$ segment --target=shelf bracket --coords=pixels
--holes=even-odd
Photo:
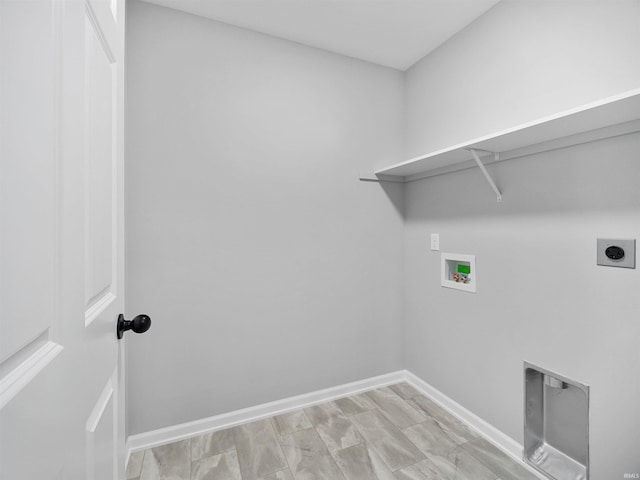
[[[466,150],[471,152],[473,156],[475,161],[480,169],[493,190],[496,194],[497,198],[497,202],[502,202],[502,195],[500,191],[491,177],[489,173],[482,162],[477,152],[479,150],[477,149],[470,148]],[[495,152],[492,152],[494,155],[495,162],[499,160],[499,153]]]

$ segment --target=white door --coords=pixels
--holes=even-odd
[[[120,0],[0,0],[0,389],[0,480],[120,479],[124,477],[124,408],[123,343],[115,338],[116,318],[123,310],[123,200],[124,2]]]

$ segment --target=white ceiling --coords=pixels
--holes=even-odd
[[[498,0],[145,0],[153,3],[326,50],[401,70],[405,70],[436,48],[498,2]]]

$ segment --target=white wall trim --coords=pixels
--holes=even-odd
[[[319,404],[329,401],[404,381],[406,377],[406,371],[398,371],[309,393],[283,399],[190,422],[163,428],[157,430],[129,436],[127,440],[128,456],[133,452],[184,439],[209,432],[224,429]]]
[[[523,446],[434,387],[407,370],[401,370],[386,374],[305,394],[287,398],[203,419],[130,436],[127,441],[127,460],[133,452],[181,440],[209,432],[228,428],[329,401],[405,381],[499,448],[533,474],[542,479],[546,478],[522,461]]]
[[[449,413],[459,419],[476,432],[512,458],[532,474],[543,480],[549,479],[523,461],[523,446],[513,439],[495,427],[462,406],[446,395],[409,371],[405,371],[405,381],[429,398]]]
[[[459,404],[426,382],[407,370],[405,381],[411,385],[455,417],[459,419],[472,428],[492,443],[514,458],[521,461],[523,450],[523,446],[493,426]]]

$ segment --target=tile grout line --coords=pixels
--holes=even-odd
[[[236,461],[238,465],[238,471],[240,475],[240,480],[244,480],[243,477],[242,471],[240,467],[239,455],[236,441],[235,436],[232,431],[230,433],[233,443],[233,450],[236,454]]]
[[[296,475],[289,462],[287,457],[282,449],[281,440],[281,436],[277,435],[277,432],[276,435],[276,441],[281,451],[286,464],[289,471],[293,480],[295,480]]]
[[[373,409],[376,410],[394,426],[404,438],[420,452],[426,455],[421,449],[404,434],[403,430],[397,425],[379,408],[377,403],[367,395],[367,397],[377,406]],[[424,421],[407,426],[406,428],[410,428],[421,423],[425,423],[429,417],[426,417],[424,413],[419,411],[412,406],[403,398],[390,388],[388,389],[401,400],[406,405],[424,417]],[[421,462],[415,462],[415,463],[394,469],[385,461],[383,457],[372,443],[371,446],[381,459],[395,475],[396,472],[406,468],[408,468]],[[401,384],[405,382],[397,382]],[[364,392],[362,393],[366,394],[369,392]]]
[[[143,480],[142,477],[144,462],[145,459],[147,454],[148,454],[148,449],[146,449],[143,451],[142,462],[141,460],[140,470],[138,476],[139,480]]]
[[[236,455],[235,454],[236,462],[238,467],[238,471],[240,475],[240,480],[243,480],[243,477],[239,462],[239,458],[238,451],[236,443],[235,436],[233,431],[229,432],[229,434],[231,437],[233,447],[223,452],[223,454],[229,452],[233,451]],[[191,480],[196,480],[192,478]]]
[[[281,437],[275,430],[273,424],[269,421],[269,425],[272,430],[275,437],[278,448],[294,480],[295,480],[295,475],[282,448],[281,441]],[[277,470],[273,472],[267,474],[262,477],[276,473],[281,470]],[[276,418],[273,416],[269,418]]]
[[[193,457],[193,442],[191,438],[189,440],[189,480],[193,480],[193,462],[194,464]]]
[[[329,459],[334,463],[336,467],[341,473],[344,480],[347,480],[347,478],[343,471],[335,460],[329,446],[324,439],[319,433],[317,429],[315,424],[314,423],[310,421],[311,424],[313,429],[317,436],[318,436],[325,447],[327,451]]]
[[[463,446],[467,444],[472,440],[468,439],[462,442],[455,441],[445,430],[441,421],[429,414],[429,417],[425,417],[425,419],[430,419],[434,421],[438,427],[439,431],[457,445],[455,450],[459,451],[461,450],[471,457],[490,472],[492,475],[497,477],[493,480],[500,480],[499,474],[495,471],[481,459],[479,458]],[[420,423],[409,426],[404,429],[400,429],[406,439],[420,450],[421,449],[404,434],[404,430],[414,427],[414,426],[424,422],[420,422]],[[406,403],[415,410],[424,415],[427,413],[417,409],[410,404],[396,392],[394,392]],[[408,400],[413,400],[417,397],[423,395],[418,392],[414,395],[410,396]],[[427,458],[430,457],[424,452]],[[418,462],[412,465],[417,465]],[[409,468],[408,466],[403,468]]]
[[[358,434],[362,440],[360,443],[347,447],[333,451],[334,452],[329,451],[332,458],[336,464],[346,480],[348,480],[345,471],[335,459],[335,455],[339,452],[343,451],[347,449],[352,448],[359,446],[364,446],[365,450],[371,448],[375,454],[376,453],[385,466],[386,465],[390,472],[394,473],[390,466],[388,465],[374,446],[374,445],[367,441],[362,433],[355,424],[351,421],[351,417],[356,415],[349,416],[336,404],[336,407],[341,411],[345,418],[352,426]],[[368,412],[369,411],[378,410],[376,406],[374,409],[361,412],[355,415]],[[376,476],[376,480],[379,480],[375,472],[373,472]],[[363,395],[367,392],[362,392]]]
[[[457,449],[461,449],[482,465],[494,475],[496,476],[496,480],[500,480],[498,473],[496,472],[480,458],[463,446],[469,443],[472,439],[467,439],[460,443],[455,441],[445,430],[441,421],[431,415],[428,418],[432,419],[437,425],[439,430],[448,438],[457,445]],[[423,395],[418,392],[410,397],[409,400],[413,400],[417,397]],[[407,400],[403,399],[406,403],[420,413],[424,415],[424,413],[413,407],[413,405],[409,404]],[[408,440],[415,445],[415,443],[405,436]],[[412,427],[410,425],[407,429]],[[403,434],[405,432],[401,430]]]
[[[369,442],[364,436],[355,423],[354,426],[365,442],[376,452],[384,464],[388,467],[391,472],[395,474],[395,471],[400,469],[394,470],[387,462],[384,458],[380,451],[376,448],[374,444]],[[379,413],[385,418],[387,418],[376,406],[374,409],[359,413],[353,416],[359,415],[373,411],[377,411]],[[406,468],[405,466],[401,468]]]
[[[191,438],[188,439],[189,445],[189,450],[188,448],[189,454],[188,464],[189,470],[189,479],[191,480],[192,478],[193,471],[192,466],[192,457],[191,459],[192,445],[193,443]]]
[[[354,446],[354,445],[340,449],[332,451],[322,435],[318,431],[317,426],[309,419],[311,424],[315,431],[318,436],[326,448],[330,458],[334,463],[343,476],[344,480],[348,480],[346,474],[344,470],[336,460],[334,455],[338,452]],[[326,404],[333,404],[355,430],[355,427],[344,411],[332,400],[323,404],[316,405],[315,407],[320,407]],[[366,442],[363,436],[358,432],[362,440],[363,441],[355,445],[357,445],[359,445]],[[306,408],[312,408],[311,406]]]
[[[430,456],[425,452],[420,449],[410,438],[406,436],[404,430],[414,427],[419,424],[426,423],[430,419],[434,421],[438,426],[439,430],[448,438],[450,438],[455,445],[456,443],[456,449],[460,448],[462,444],[459,444],[451,439],[447,433],[444,432],[442,425],[436,418],[431,415],[426,416],[426,412],[419,410],[411,405],[407,400],[391,389],[390,390],[392,391],[406,404],[411,408],[420,414],[425,417],[425,421],[417,423],[413,425],[408,426],[404,429],[399,429],[404,438],[413,445],[421,452],[425,455],[425,459],[429,461]],[[412,467],[425,460],[420,460],[422,461],[400,468],[393,472],[399,471],[403,469]],[[413,400],[417,396],[421,395],[419,392],[414,395],[409,397],[409,400]],[[493,480],[499,480],[498,478]]]
[[[283,446],[280,444],[281,440],[284,436],[291,435],[295,434],[295,433],[307,430],[313,430],[324,446],[327,451],[327,455],[329,459],[333,462],[338,470],[343,476],[343,480],[347,480],[346,476],[338,464],[333,457],[333,455],[329,447],[323,438],[319,433],[316,427],[306,414],[304,408],[300,410],[305,416],[309,422],[309,424],[312,426],[305,428],[283,435],[277,435],[277,440],[281,447]],[[283,455],[288,466],[290,472],[295,480],[295,473],[293,469],[289,463],[285,455]],[[331,402],[325,402],[330,404]]]
[[[328,455],[329,459],[333,462],[338,471],[342,474],[343,480],[347,480],[346,476],[338,464],[335,460],[329,447],[326,443],[322,437],[318,432],[316,427],[312,424],[313,427],[316,434],[320,439],[325,446],[327,450]]]

